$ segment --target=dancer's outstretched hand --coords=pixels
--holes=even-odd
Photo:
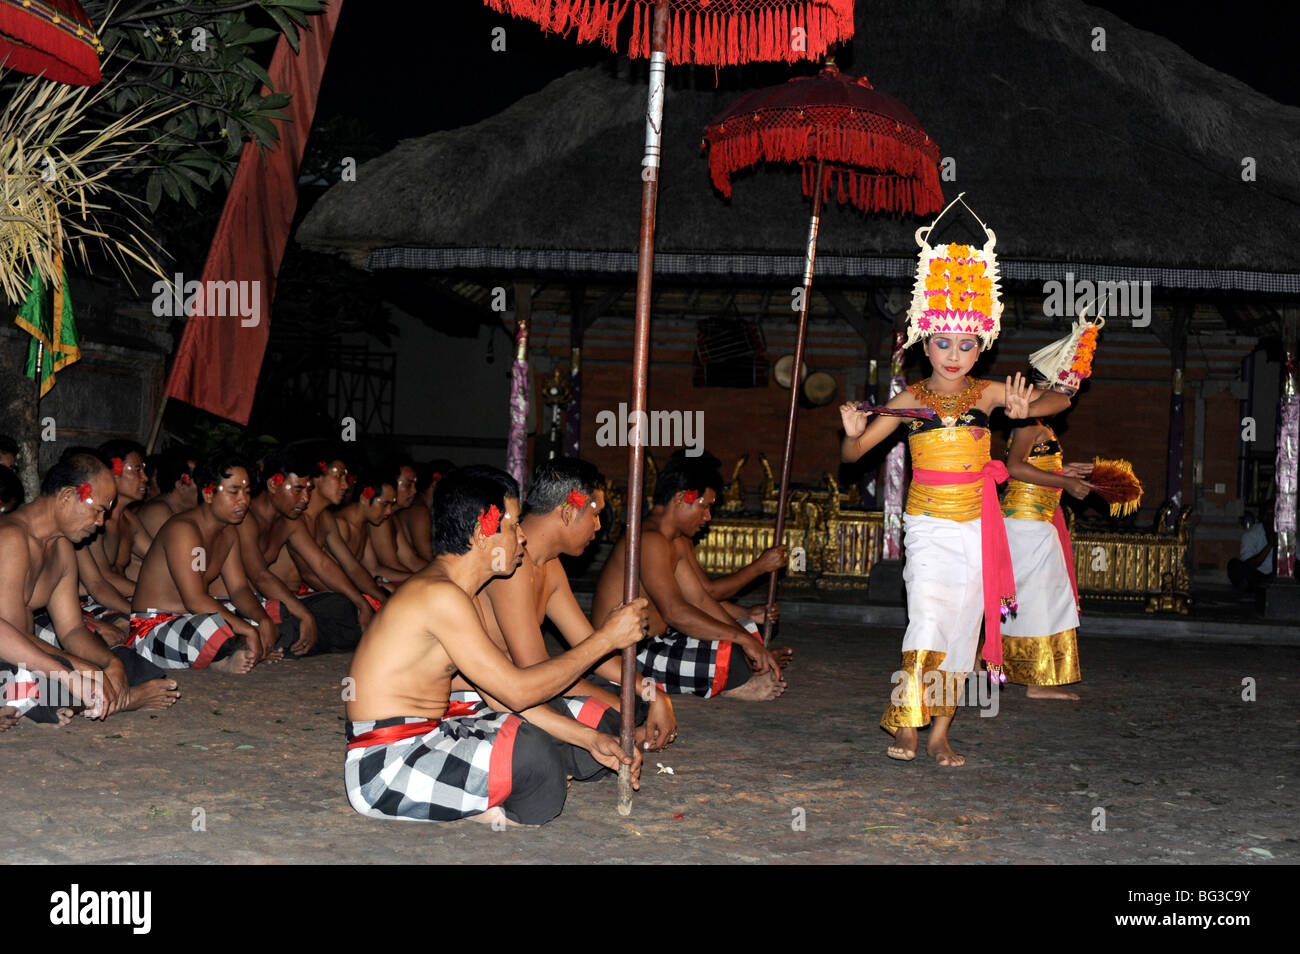
[[[1067,477],[1086,478],[1092,473],[1095,465],[1091,462],[1074,462],[1065,464],[1062,470],[1062,475]]]
[[[1033,398],[1034,389],[1031,382],[1023,377],[1019,371],[1013,377],[1006,378],[1004,403],[1006,416],[1013,419],[1023,419],[1030,416],[1029,406]]]

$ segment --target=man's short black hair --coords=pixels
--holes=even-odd
[[[678,492],[695,491],[703,494],[706,489],[713,489],[719,497],[723,491],[723,483],[719,467],[719,459],[705,452],[696,457],[690,457],[680,450],[673,454],[668,463],[658,475],[652,502],[655,506],[667,504]]]
[[[576,490],[590,499],[596,489],[604,487],[604,477],[595,465],[579,458],[557,457],[540,464],[534,469],[523,513],[534,514],[547,514],[564,504],[570,492]]]
[[[222,454],[200,462],[195,471],[194,479],[201,493],[208,484],[212,485],[214,491],[222,482],[226,478],[230,477],[235,468],[243,468],[250,477],[250,483],[254,472],[242,458],[232,454]]]
[[[462,554],[467,552],[480,515],[495,505],[504,516],[507,498],[518,499],[520,492],[517,482],[508,474],[496,468],[479,465],[459,469],[444,476],[435,489],[432,511],[433,517],[432,535],[434,556],[442,554]]]
[[[0,453],[9,453],[17,456],[19,453],[19,448],[15,439],[11,436],[7,434],[0,434]]]
[[[146,456],[145,448],[136,441],[128,439],[114,439],[105,442],[99,446],[99,453],[110,462],[115,458],[125,461],[129,454],[136,453],[144,460]]]
[[[164,494],[171,492],[184,476],[188,475],[193,481],[193,472],[190,467],[189,462],[190,458],[179,452],[172,450],[157,456],[156,467],[156,474],[159,490]]]
[[[436,474],[438,480],[457,468],[453,462],[447,459],[435,459],[435,460],[415,465],[417,478],[416,488],[418,493],[424,493],[434,481]]]
[[[381,468],[367,468],[358,475],[354,488],[354,500],[367,501],[365,492],[368,488],[373,491],[373,497],[382,497],[384,485],[393,487],[395,492],[398,470],[395,468],[391,469],[386,466]]]
[[[102,471],[109,470],[109,466],[98,453],[70,448],[44,476],[41,486],[41,497],[52,497],[65,487],[77,488],[82,484],[95,478]]]
[[[289,445],[276,448],[266,455],[258,466],[257,482],[263,489],[275,474],[282,474],[287,481],[292,475],[309,481],[320,476],[317,458],[310,454],[300,445]]]
[[[25,492],[21,481],[16,473],[7,466],[0,465],[0,504],[5,505],[5,513],[10,512],[23,504],[25,500]]]

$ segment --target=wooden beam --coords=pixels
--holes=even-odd
[[[872,344],[872,323],[856,308],[843,292],[837,289],[828,289],[822,288],[821,293],[831,305],[837,314],[843,319],[860,335],[870,348]]]

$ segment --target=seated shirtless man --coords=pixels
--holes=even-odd
[[[604,506],[603,475],[589,462],[572,458],[556,458],[539,465],[533,473],[521,523],[528,543],[521,565],[511,576],[494,578],[483,591],[481,602],[492,611],[485,615],[489,636],[520,666],[530,666],[551,658],[540,627],[548,617],[571,647],[589,638],[594,629],[573,595],[560,555],[580,556],[600,530],[600,514]],[[568,716],[552,724],[537,723],[553,735],[575,744],[576,723],[617,736],[621,730],[620,697],[582,677],[551,704]],[[676,720],[668,694],[656,691],[652,681],[644,678],[637,687],[638,697],[649,702],[648,712],[640,712],[642,724],[635,732],[638,749],[663,750],[676,737]],[[621,683],[621,659],[611,657],[594,671],[610,683]]]
[[[198,492],[193,479],[194,464],[188,458],[188,451],[170,451],[157,456],[155,475],[161,490],[160,494],[150,499],[135,510],[135,515],[151,540],[171,516],[194,507],[198,505]]]
[[[375,563],[395,567],[409,575],[423,568],[431,557],[421,557],[415,546],[407,525],[398,517],[412,508],[417,498],[417,476],[414,464],[406,460],[386,465],[384,477],[391,480],[396,495],[391,518],[368,527],[369,551],[373,556]]]
[[[314,477],[314,488],[307,507],[301,518],[305,527],[312,533],[318,545],[338,564],[372,610],[377,611],[383,604],[389,594],[354,556],[352,551],[339,535],[336,515],[328,508],[342,506],[354,481],[346,462],[336,454],[331,454],[316,462],[317,472]],[[305,584],[313,590],[322,591],[332,588],[319,578],[312,568],[299,559],[295,561]],[[362,621],[363,627],[368,622],[368,618]]]
[[[235,457],[219,457],[201,464],[194,475],[201,494],[199,506],[171,517],[160,530],[146,556],[133,599],[129,643],[139,654],[165,668],[213,668],[241,675],[262,659],[273,661],[298,640],[297,621],[271,600],[264,608],[250,588],[240,556],[236,525],[243,521],[250,506],[248,468]],[[217,601],[209,590],[219,575],[229,600]]]
[[[89,717],[103,718],[122,710],[167,708],[179,698],[177,684],[156,667],[123,648],[112,649],[84,625],[78,598],[77,572],[73,544],[87,538],[101,525],[114,500],[114,477],[94,455],[82,454],[64,458],[45,475],[39,498],[0,519],[0,663],[9,682],[23,669],[66,685],[79,699]],[[0,705],[0,728],[12,722],[15,709],[24,709],[33,720],[67,722],[73,713],[70,708],[58,708],[54,700],[36,701],[35,707]],[[34,610],[44,607],[51,622],[38,628],[34,622]]]
[[[752,630],[741,625],[709,593],[691,568],[689,560],[672,544],[680,538],[692,539],[707,523],[722,480],[715,467],[703,460],[676,454],[657,478],[651,511],[642,526],[640,562],[640,592],[650,599],[651,638],[637,656],[640,670],[671,693],[711,697],[722,694],[739,699],[762,701],[778,698],[787,688],[781,668],[789,653],[769,651]],[[626,537],[614,547],[599,577],[591,616],[599,619],[622,598],[627,542]]]
[[[262,488],[255,498],[244,522],[238,525],[242,560],[250,580],[264,598],[279,600],[287,611],[299,621],[300,643],[290,648],[293,655],[353,650],[361,638],[362,626],[372,618],[373,610],[339,565],[320,548],[303,518],[313,494],[312,474],[318,470],[310,457],[291,446],[274,451],[261,463]],[[305,582],[299,564],[328,589],[315,590]]]
[[[347,705],[345,780],[350,804],[368,817],[447,821],[468,817],[498,823],[541,824],[559,815],[566,795],[566,767],[556,741],[526,720],[533,708],[560,694],[600,659],[642,639],[648,626],[644,599],[621,608],[593,635],[563,655],[520,669],[489,639],[473,597],[493,576],[514,570],[523,556],[524,536],[519,525],[519,501],[491,478],[452,474],[443,479],[437,491],[433,562],[398,589],[366,631],[351,666],[354,695]],[[589,754],[607,768],[630,765],[634,785],[639,787],[640,754],[625,755],[616,739],[582,726]],[[486,711],[477,703],[451,702],[452,679],[458,672],[489,700],[500,700],[500,711]]]
[[[434,489],[443,475],[455,469],[451,461],[441,459],[417,465],[416,497],[411,507],[396,511],[395,519],[403,528],[415,551],[422,566],[432,560],[432,524],[431,509]]]
[[[396,566],[381,559],[372,544],[372,531],[390,524],[396,502],[396,491],[393,477],[378,469],[363,473],[353,484],[353,499],[338,508],[330,515],[333,519],[333,531],[327,531],[325,545],[330,553],[337,559],[351,558],[379,583],[386,583],[391,588],[409,578],[413,571],[403,566]]]

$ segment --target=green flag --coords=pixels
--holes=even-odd
[[[43,398],[53,386],[56,372],[81,358],[70,296],[66,269],[62,269],[62,286],[54,288],[52,296],[37,271],[33,271],[27,298],[15,319],[15,324],[32,335],[25,374],[35,380],[38,352],[42,344],[40,393]]]

